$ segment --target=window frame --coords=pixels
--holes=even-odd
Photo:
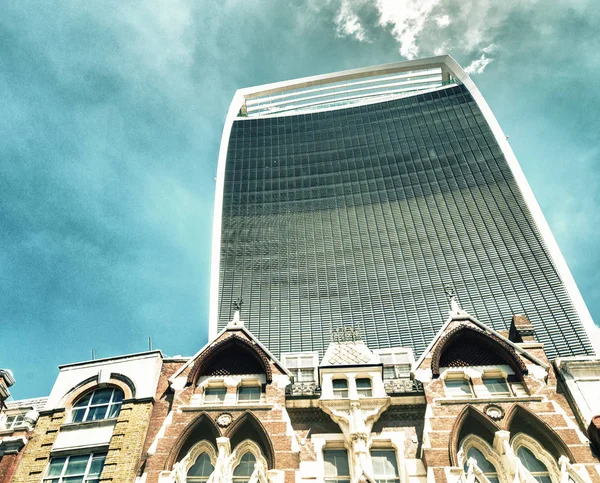
[[[363,377],[356,377],[355,379],[356,391],[359,398],[369,397],[373,397],[373,383],[370,377],[365,376]],[[358,381],[368,381],[369,384],[368,387],[360,388],[359,387]]]
[[[549,474],[549,479],[554,483],[559,483],[561,480],[561,472],[557,462],[552,456],[537,440],[522,432],[515,435],[511,438],[510,445],[516,457],[520,447],[525,447],[534,454],[534,456],[544,464],[548,470]],[[527,471],[530,471],[524,466]]]
[[[294,383],[304,383],[308,384],[313,383],[317,383],[318,352],[304,352],[282,353],[282,362],[286,369],[294,376]],[[312,371],[312,380],[303,380],[302,373],[303,370],[307,372],[310,368]],[[302,363],[303,358],[309,359],[309,356],[312,360],[311,366],[303,366]],[[289,360],[295,360],[295,367],[289,367]]]
[[[383,380],[404,379],[410,378],[410,375],[413,369],[414,361],[412,350],[402,349],[376,349],[374,352],[378,357],[383,366],[382,375]],[[391,356],[393,363],[391,364],[387,364],[381,361],[381,356]],[[386,371],[391,369],[394,371],[394,377],[390,378],[386,377]],[[408,372],[401,371],[400,366],[404,366],[408,364]],[[408,359],[408,362],[407,362],[403,359]],[[402,356],[402,362],[400,359]]]
[[[369,456],[371,460],[372,474],[374,481],[378,483],[400,482],[400,467],[397,449],[393,447],[376,446],[370,448],[369,452]],[[375,473],[375,468],[373,464],[373,452],[392,452],[395,460],[396,477],[390,478],[383,476],[380,479]]]
[[[241,384],[237,389],[236,393],[237,399],[238,404],[259,404],[262,400],[262,389],[260,385]],[[240,395],[243,389],[254,389],[258,390],[258,398],[255,400],[244,400],[240,399]]]
[[[351,465],[348,451],[345,447],[331,446],[325,446],[322,451],[323,463],[323,481],[326,483],[350,483],[352,480],[353,474],[352,476],[353,470],[352,465]],[[348,475],[338,475],[335,477],[328,477],[326,474],[326,456],[327,452],[342,452],[342,451],[346,453],[346,457],[348,469]],[[337,465],[336,467],[336,473],[337,471]]]
[[[27,412],[19,411],[20,412],[5,413],[6,417],[3,422],[4,430],[11,430],[15,429],[19,427],[26,426],[27,424],[24,419]]]
[[[50,483],[56,481],[56,483],[63,483],[66,478],[78,477],[83,476],[83,483],[94,483],[100,481],[101,476],[103,471],[107,454],[107,450],[99,451],[90,453],[76,454],[72,454],[64,456],[59,456],[51,457],[46,469],[45,475],[42,479],[42,483]],[[65,472],[72,457],[82,456],[87,454],[88,458],[84,474],[65,475]],[[104,455],[104,459],[99,473],[97,477],[90,477],[89,474],[94,457],[101,456],[99,455]],[[53,460],[54,460],[59,458],[65,458],[60,475],[56,476],[52,476],[48,475]]]
[[[123,402],[125,399],[125,393],[120,387],[116,386],[99,387],[97,386],[81,395],[76,399],[70,408],[69,422],[73,424],[79,424],[84,423],[117,419],[120,414]],[[92,404],[94,396],[97,392],[106,390],[108,389],[112,390],[108,403],[96,404]],[[97,419],[88,419],[91,408],[99,408],[103,406],[107,407],[106,408],[104,417]],[[75,414],[84,408],[82,420],[78,421],[74,421]],[[78,402],[87,397],[90,397],[85,405],[77,406]],[[118,410],[113,416],[109,416],[113,406],[118,406]],[[120,401],[115,401],[115,395],[117,392],[121,393],[122,397]]]
[[[499,398],[504,397],[512,397],[514,394],[510,384],[506,375],[502,373],[491,372],[484,372],[481,377],[482,383],[491,397],[495,397]],[[492,392],[486,384],[485,381],[492,379],[499,380],[501,379],[506,386],[507,391],[501,392]]]
[[[476,397],[474,390],[473,384],[471,379],[468,375],[463,372],[457,373],[445,373],[443,380],[445,396],[450,399],[472,399]],[[470,395],[464,394],[454,394],[448,389],[452,389],[448,385],[448,381],[461,381],[465,382],[468,387],[470,391]]]
[[[336,377],[331,379],[332,387],[332,397],[335,399],[345,399],[349,397],[349,384],[348,379],[341,377]],[[345,388],[336,388],[334,383],[338,381],[345,382]]]
[[[460,443],[460,449],[458,453],[458,463],[462,469],[467,462],[467,456],[469,448],[474,448],[480,451],[487,460],[495,467],[499,482],[502,483],[509,481],[508,475],[505,474],[505,470],[500,457],[492,447],[484,440],[481,437],[474,434],[468,434]],[[483,475],[487,477],[482,471]]]
[[[208,405],[224,405],[227,397],[227,386],[213,385],[209,385],[204,388],[203,395],[203,404]],[[223,391],[223,396],[222,400],[213,401],[207,400],[207,396],[210,391],[219,391],[219,392]]]

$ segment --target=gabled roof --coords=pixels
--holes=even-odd
[[[548,364],[516,344],[497,331],[481,322],[477,319],[461,309],[456,309],[451,312],[448,318],[416,363],[414,367],[418,368],[436,345],[442,336],[444,336],[451,322],[458,321],[471,322],[483,332],[493,336],[501,341],[502,343],[507,345],[519,355],[528,359],[532,362],[546,369],[551,368]]]
[[[233,321],[229,324],[211,341],[210,341],[195,354],[172,375],[169,379],[171,383],[187,368],[194,365],[201,355],[222,341],[224,334],[228,332],[238,332],[245,335],[262,353],[268,360],[272,361],[279,370],[290,377],[293,376],[278,359],[247,329],[239,318],[239,313],[237,311]]]

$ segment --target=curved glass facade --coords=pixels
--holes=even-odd
[[[233,122],[226,159],[222,216],[218,329],[222,329],[233,317],[232,300],[243,297],[242,317],[251,331],[276,355],[284,352],[318,350],[322,354],[330,340],[329,327],[352,322],[360,324],[369,348],[412,347],[418,357],[446,320],[449,308],[443,286],[453,286],[464,309],[497,330],[509,329],[512,314],[525,313],[535,325],[537,337],[550,357],[591,353],[591,346],[571,301],[559,277],[509,167],[482,113],[466,88],[460,85],[395,100],[326,111],[270,117],[239,118]]]

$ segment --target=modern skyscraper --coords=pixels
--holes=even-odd
[[[593,322],[531,190],[496,119],[471,79],[450,56],[442,56],[295,80],[239,90],[232,101],[222,139],[217,180],[214,233],[210,324],[211,338],[231,320],[233,299],[243,298],[242,314],[248,328],[274,353],[314,350],[323,352],[329,341],[329,327],[352,321],[361,325],[369,348],[412,347],[418,356],[426,347],[447,318],[446,285],[454,288],[464,309],[498,331],[508,329],[513,314],[525,313],[535,326],[538,337],[550,357],[593,353],[585,328],[592,330]]]

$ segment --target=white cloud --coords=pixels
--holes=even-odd
[[[483,73],[484,70],[494,59],[486,57],[486,53],[483,53],[480,58],[472,61],[464,70],[470,75]]]
[[[436,17],[435,20],[438,26],[442,28],[447,26],[450,25],[451,21],[450,17],[447,15],[441,15],[443,16]]]
[[[379,12],[379,24],[384,27],[388,26],[392,26],[392,33],[400,45],[400,54],[408,59],[414,59],[419,53],[419,48],[417,44],[417,39],[423,30],[426,22],[430,15],[433,8],[438,5],[440,0],[377,0],[376,6]]]
[[[336,19],[337,33],[340,36],[352,36],[361,41],[368,41],[364,28],[361,24],[358,17],[351,7],[349,0],[342,0],[342,2],[339,13]]]

